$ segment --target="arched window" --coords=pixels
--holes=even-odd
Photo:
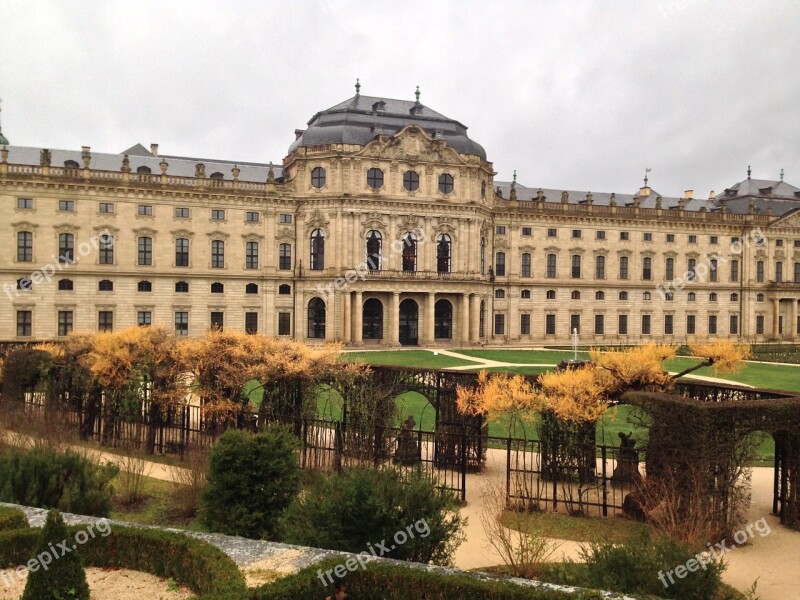
[[[113,291],[113,281],[105,279],[104,280],[100,280],[98,284],[98,291]]]
[[[140,292],[151,292],[152,290],[152,285],[151,281],[143,280],[138,282],[137,287],[137,291]]]
[[[283,284],[279,286],[278,291],[279,295],[290,295],[291,293],[291,286],[288,284]]]
[[[367,184],[371,189],[376,190],[382,188],[384,183],[384,175],[382,170],[377,168],[370,168],[367,173]]]
[[[505,290],[501,289],[497,289],[496,291],[495,289],[495,298],[500,299],[505,298]]]
[[[324,258],[325,244],[324,233],[318,228],[311,232],[310,265],[311,270],[324,270]]]
[[[595,295],[595,299],[598,300],[604,300],[605,296],[604,292],[602,291],[597,291]]]
[[[651,299],[651,293],[649,292],[644,292],[642,296],[643,301],[650,301]]]
[[[64,163],[64,167],[68,169],[76,169],[80,168],[80,166],[78,162],[70,159],[71,160],[65,160]]]
[[[366,262],[368,270],[373,271],[380,271],[382,266],[382,237],[379,231],[372,230],[368,232],[366,239]]]
[[[738,302],[739,299],[738,294],[739,293],[731,293],[730,296],[730,301],[733,302]]]
[[[581,296],[581,295],[580,291],[576,290],[575,290],[571,292],[571,299],[574,300],[580,300]]]
[[[66,279],[58,279],[58,291],[72,291],[74,288],[73,280],[64,278]]]
[[[547,290],[546,293],[546,299],[549,300],[555,300],[556,298],[556,291],[554,290]]]
[[[224,285],[220,282],[215,282],[211,284],[211,293],[224,293]]]
[[[605,256],[600,255],[596,256],[595,263],[596,261],[595,268],[595,279],[605,279]]]
[[[311,183],[314,188],[320,189],[324,187],[326,182],[326,173],[324,168],[320,167],[315,167],[311,173]]]
[[[718,298],[717,293],[712,292],[712,293],[709,294],[709,301],[712,302],[716,302]]]
[[[258,294],[259,288],[258,290],[258,285],[255,283],[247,283],[245,289],[245,293],[248,294]]]
[[[687,297],[687,301],[692,302],[696,301],[696,293],[694,292],[689,292]]]
[[[447,299],[442,299],[435,302],[434,315],[434,339],[452,339],[452,305]]]
[[[619,294],[619,300],[623,301],[627,301],[628,299],[628,292],[626,291],[621,291]]]
[[[523,289],[521,292],[521,299],[530,299],[531,297],[531,291],[528,289]]]
[[[210,175],[210,179],[216,180],[220,180],[224,179],[224,177],[223,173],[219,172],[215,172]]]
[[[188,293],[189,291],[189,286],[188,282],[184,281],[179,281],[175,283],[175,292],[178,293]]]
[[[308,337],[314,339],[325,339],[326,317],[326,312],[325,303],[319,297],[311,299],[308,305]]]
[[[402,262],[403,271],[410,272],[416,271],[417,261],[417,239],[414,233],[408,232],[403,237]]]
[[[383,339],[383,306],[380,300],[374,298],[370,298],[364,302],[362,313],[362,339]]]
[[[758,295],[757,293],[756,300],[758,302],[764,302],[765,300],[765,296],[763,293],[759,293]]]
[[[439,176],[439,191],[444,194],[448,194],[453,192],[454,188],[454,180],[453,176],[447,173],[444,173]]]
[[[482,237],[480,243],[480,271],[481,275],[485,275],[486,259],[486,245],[485,238]]]
[[[148,174],[152,172],[150,167],[144,165],[140,165],[142,166],[137,167],[136,172],[139,173],[144,174]]]
[[[440,234],[437,238],[437,273],[449,273],[451,268],[451,238],[446,234]]]
[[[419,187],[419,176],[417,172],[409,170],[404,173],[403,179],[403,183],[404,189],[411,192],[416,191]]]

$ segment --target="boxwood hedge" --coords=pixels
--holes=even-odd
[[[23,529],[29,526],[27,518],[24,512],[18,509],[4,506],[0,506],[0,531]]]

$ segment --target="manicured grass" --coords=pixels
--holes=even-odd
[[[574,516],[564,514],[544,512],[531,512],[522,516],[534,529],[546,537],[583,542],[597,542],[608,541],[614,543],[622,542],[627,539],[639,529],[648,527],[643,524],[623,517],[601,518]],[[510,528],[515,528],[516,521],[520,515],[511,513],[507,511],[503,518],[504,524]]]
[[[465,355],[490,360],[509,363],[530,364],[549,364],[556,365],[562,360],[572,359],[575,355],[570,351],[521,350],[482,350],[454,350],[454,352]],[[578,352],[578,359],[588,359],[589,355],[585,352]]]
[[[123,505],[116,496],[114,500],[114,506],[111,513],[110,518],[133,523],[179,528],[199,531],[203,530],[196,518],[183,516],[176,507],[175,497],[180,491],[174,483],[148,477],[144,477],[144,499],[133,505]]]
[[[800,367],[754,363],[749,362],[736,374],[720,373],[714,373],[713,369],[706,367],[694,372],[693,374],[718,378],[749,385],[759,388],[800,392]],[[666,367],[671,371],[680,371],[696,363],[697,359],[685,357],[677,357],[666,362]]]
[[[348,352],[342,354],[342,359],[352,362],[362,362],[373,365],[402,366],[420,368],[435,368],[442,369],[473,364],[471,361],[463,360],[440,354],[434,355],[433,351],[423,350],[405,350],[401,351]]]

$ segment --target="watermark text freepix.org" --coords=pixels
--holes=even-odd
[[[675,582],[674,576],[682,580],[691,573],[707,569],[707,565],[747,542],[755,537],[754,530],[763,538],[771,533],[771,529],[764,516],[733,534],[733,541],[737,546],[728,546],[728,540],[724,539],[714,544],[708,542],[707,549],[688,559],[685,564],[678,565],[673,569],[666,571],[659,571],[658,577],[666,589]]]
[[[28,572],[35,572],[40,569],[47,571],[54,562],[67,554],[72,552],[91,539],[95,538],[98,534],[102,537],[107,537],[111,532],[111,526],[109,522],[101,519],[94,523],[88,524],[85,529],[78,530],[75,534],[73,539],[64,539],[55,544],[49,543],[47,548],[25,564],[17,567],[12,574],[0,572],[0,581],[8,590],[14,586],[13,578],[16,578],[19,582],[23,582]]]
[[[397,531],[389,541],[385,539],[375,544],[368,543],[368,551],[363,551],[330,569],[326,571],[318,570],[317,575],[324,587],[333,583],[333,576],[341,580],[349,572],[356,571],[359,567],[366,570],[366,564],[389,553],[410,540],[416,538],[415,533],[424,539],[430,535],[430,528],[426,520],[422,518],[402,530]]]

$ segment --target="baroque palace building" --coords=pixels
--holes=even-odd
[[[357,85],[355,96],[315,115],[290,146],[282,166],[162,155],[138,144],[119,154],[13,146],[0,134],[0,240],[7,251],[0,259],[3,299],[0,310],[0,341],[54,340],[73,331],[113,330],[133,325],[163,325],[179,335],[198,335],[213,327],[353,345],[410,346],[567,344],[576,330],[582,344],[623,344],[652,340],[678,343],[693,339],[794,340],[800,331],[800,190],[782,181],[746,179],[709,198],[662,197],[646,184],[633,194],[596,193],[526,187],[514,181],[499,183],[482,147],[468,137],[466,126],[416,102],[363,96]]]

